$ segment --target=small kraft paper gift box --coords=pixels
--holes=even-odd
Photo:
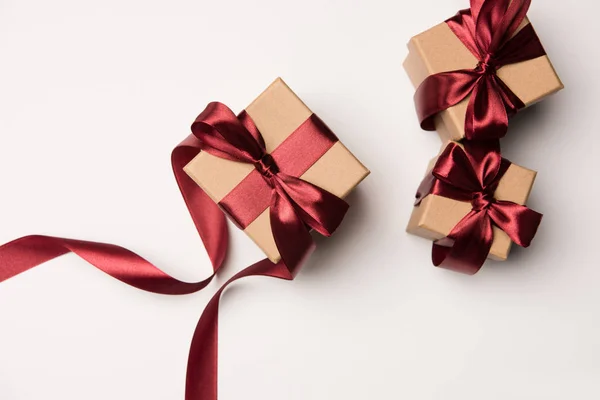
[[[430,194],[426,192],[418,195],[419,199],[414,208],[407,229],[408,233],[434,241],[440,240],[447,237],[460,222],[475,208],[473,200],[461,201],[435,194]],[[497,184],[493,196],[496,202],[510,202],[523,206],[527,203],[537,174],[536,172],[518,165],[512,162]],[[508,234],[497,226],[493,224],[493,241],[488,255],[489,259],[500,261],[507,260],[513,243]],[[432,172],[437,163],[440,155],[430,162],[424,182],[431,178]],[[440,154],[447,154],[451,147],[459,147],[464,150],[463,145],[450,141],[446,146],[443,146]],[[535,215],[541,219],[541,215],[531,210],[527,210]],[[536,224],[530,234],[535,236]]]
[[[521,17],[522,21],[512,36],[513,39],[527,27],[530,42],[526,42],[520,37],[510,44],[511,50],[505,51],[501,58],[496,60],[495,56],[503,52],[502,44],[495,54],[487,54],[479,48],[486,45],[495,46],[475,36],[485,36],[485,32],[480,32],[481,21],[476,20],[478,15],[480,20],[484,18],[477,14],[473,16],[477,28],[469,27],[469,23],[465,22],[471,15],[480,11],[463,10],[457,16],[426,31],[410,39],[408,46],[409,53],[403,65],[414,86],[418,89],[427,78],[437,74],[453,71],[468,71],[462,74],[462,78],[469,74],[477,79],[478,75],[494,75],[490,80],[491,84],[483,92],[490,91],[490,87],[498,91],[500,102],[504,102],[509,117],[520,108],[527,107],[562,89],[563,85],[524,13]],[[455,104],[432,115],[434,125],[443,142],[451,140],[458,141],[465,138],[465,127],[467,111],[473,94],[472,88],[464,99]],[[493,2],[495,7],[507,7],[508,0],[472,0],[470,4],[484,7]],[[464,41],[476,42],[468,47],[457,35],[453,29],[465,25],[462,37]],[[497,23],[491,27],[492,34],[499,33],[499,29],[508,29]],[[491,105],[483,102],[479,108],[491,109]],[[520,59],[518,51],[534,53],[528,57],[525,53]],[[437,82],[431,85],[436,92],[435,86],[443,86]],[[420,98],[436,95],[436,93],[429,93]],[[488,7],[487,11],[498,11]],[[513,61],[525,58],[525,61]],[[507,14],[511,11],[501,10]],[[513,3],[523,3],[516,0]],[[518,14],[514,19],[519,20]],[[420,115],[421,120],[426,117]],[[488,19],[494,21],[493,17]]]
[[[282,79],[278,78],[256,99],[245,109],[245,113],[249,116],[262,136],[268,154],[276,158],[276,150],[280,147],[298,146],[292,134],[300,128],[314,114]],[[340,198],[345,198],[370,172],[339,140],[333,145],[303,172],[298,178],[324,189]],[[234,189],[250,176],[255,169],[255,165],[228,160],[202,151],[183,169],[226,213],[236,223],[224,205]],[[274,238],[270,221],[269,205],[263,210],[253,211],[257,216],[243,225],[237,224],[262,250],[271,261],[277,263],[282,259]],[[307,147],[306,143],[293,150],[297,163],[307,163],[302,158],[303,151]],[[246,193],[245,196],[264,195],[264,193]]]

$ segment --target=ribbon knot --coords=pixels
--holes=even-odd
[[[267,178],[271,178],[280,172],[279,168],[275,162],[274,158],[269,154],[265,154],[261,159],[254,163],[255,167],[261,174]]]
[[[479,61],[475,70],[482,73],[484,75],[496,75],[498,68],[498,64],[493,55],[488,53],[483,60]]]
[[[506,232],[513,242],[523,247],[528,247],[536,234],[542,215],[524,206],[508,201],[495,200],[495,192],[500,181],[510,166],[510,162],[500,156],[499,149],[486,142],[464,142],[464,148],[455,143],[449,144],[438,159],[431,175],[425,178],[417,194],[417,204],[430,194],[472,203],[472,210],[455,226],[447,237],[434,243],[432,255],[434,265],[466,274],[474,274],[481,268],[488,256],[494,239],[493,225]]]
[[[487,191],[474,193],[472,198],[471,203],[473,207],[473,210],[479,212],[487,209],[495,202],[494,193],[489,190],[485,190]]]
[[[446,21],[451,30],[479,61],[475,69],[465,69],[435,74],[426,78],[415,93],[415,103],[421,127],[426,130],[435,130],[435,115],[459,103],[470,96],[465,119],[465,137],[470,140],[487,140],[500,139],[506,135],[508,128],[508,119],[526,106],[522,101],[495,73],[504,66],[534,59],[546,54],[544,48],[530,23],[517,32],[525,17],[532,0],[471,0],[471,9],[461,11],[454,17]]]

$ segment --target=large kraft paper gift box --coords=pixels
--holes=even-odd
[[[256,125],[264,139],[267,153],[271,153],[304,122],[310,117],[313,113],[287,85],[282,79],[278,78],[255,100],[245,110]],[[346,197],[370,172],[339,140],[299,178],[322,188],[341,198]],[[218,204],[254,170],[253,165],[236,162],[217,157],[202,151],[183,170]],[[246,227],[245,232],[262,250],[271,261],[275,263],[281,260],[271,229],[269,207],[263,213]]]
[[[472,210],[471,202],[464,202],[432,194],[428,194],[419,205],[414,207],[407,229],[408,233],[434,241],[442,239],[448,236],[456,225]],[[526,204],[530,195],[537,173],[536,172],[513,163],[500,181],[495,193],[495,199],[509,201],[522,205]],[[488,258],[497,261],[504,261],[508,258],[513,242],[506,233],[497,227],[493,226],[494,239]],[[429,163],[426,176],[430,174],[436,164],[438,156]],[[446,146],[441,146],[443,151]]]
[[[444,22],[412,38],[408,44],[409,53],[404,63],[404,67],[411,81],[416,89],[429,75],[463,69],[472,69],[477,66],[478,60],[459,39],[445,22]],[[497,71],[498,76],[523,102],[527,107],[564,88],[548,56],[543,56],[531,60],[504,66]],[[436,116],[435,126],[443,142],[450,140],[459,141],[465,137],[465,123],[467,107],[471,96],[470,95],[460,103],[443,111]],[[526,17],[517,33],[530,22]]]

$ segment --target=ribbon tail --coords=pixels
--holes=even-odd
[[[493,232],[490,217],[489,219],[484,211],[471,211],[466,217],[461,220],[447,237],[434,243],[432,250],[433,265],[465,274],[473,275],[479,271],[485,262],[489,254],[493,240]]]
[[[272,195],[272,201],[270,209],[270,222],[275,242],[284,263],[289,269],[290,273],[294,276],[298,273],[301,266],[315,248],[314,242],[306,224],[301,220],[288,196],[279,184],[277,183]]]
[[[168,275],[140,256],[124,248],[110,244],[36,235],[23,237],[0,247],[0,282],[4,281],[46,262],[71,252],[78,256],[114,278],[139,289],[160,294],[187,294],[199,291],[208,285],[216,272],[220,269],[226,256],[228,240],[227,227],[224,215],[214,203],[183,171],[183,167],[200,152],[199,141],[191,135],[173,150],[172,163],[174,173],[188,209],[213,264],[213,274],[205,280],[195,283],[182,282]]]
[[[484,75],[475,87],[467,109],[467,118],[465,124],[465,135],[468,140],[476,141],[500,139],[504,137],[508,130],[508,116],[505,104],[500,94],[494,77],[489,75]]]
[[[194,135],[190,135],[173,150],[171,157],[172,169],[181,193],[187,208],[211,261],[215,274],[225,262],[229,241],[226,217],[217,204],[184,172],[184,167],[199,154],[201,143]]]
[[[223,292],[230,284],[244,277],[257,276],[264,276],[287,280],[294,279],[287,266],[282,262],[275,264],[265,259],[245,269],[226,282],[216,293],[205,308],[194,333],[189,355],[186,383],[186,400],[216,400],[218,391],[218,318],[219,302]]]
[[[414,100],[418,116],[422,129],[432,131],[436,129],[434,117],[439,113],[457,104],[463,100],[472,92],[479,77],[478,73],[472,70],[457,70],[459,71],[448,72],[431,75],[424,80],[415,93]]]
[[[498,227],[508,234],[512,241],[522,247],[529,247],[536,234],[542,219],[543,215],[524,206],[515,203],[504,201],[498,201],[491,206],[488,212],[490,217]]]
[[[75,254],[112,277],[138,289],[160,294],[178,295],[194,293],[206,287],[215,274],[198,283],[188,283],[180,281],[168,275],[138,255],[124,248],[115,245],[45,236],[26,236],[4,245],[0,247],[0,282],[4,281],[50,260],[71,252]]]

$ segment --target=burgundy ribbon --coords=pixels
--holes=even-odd
[[[526,16],[532,0],[471,0],[471,9],[461,11],[454,17],[446,21],[452,31],[479,61],[475,68],[440,73],[428,76],[415,93],[415,104],[422,128],[426,130],[435,130],[434,118],[438,113],[455,105],[471,95],[466,114],[465,135],[468,140],[480,140],[499,139],[506,135],[508,127],[508,119],[526,106],[497,75],[497,70],[504,66],[537,58],[547,54],[530,23],[515,35]]]
[[[228,248],[228,232],[224,215],[216,204],[183,172],[183,168],[202,150],[223,158],[253,164],[271,189],[270,206],[271,228],[283,261],[275,264],[265,259],[241,271],[224,284],[211,299],[201,317],[193,336],[189,357],[186,382],[186,400],[217,400],[218,324],[218,310],[220,297],[227,286],[239,279],[250,276],[266,276],[292,281],[304,260],[315,247],[309,232],[310,227],[327,236],[331,235],[341,222],[348,208],[347,203],[328,192],[285,172],[294,168],[288,165],[294,158],[281,158],[278,165],[273,157],[266,153],[264,141],[257,128],[245,112],[238,119],[227,107],[219,103],[211,103],[192,126],[192,133],[172,152],[172,167],[182,195],[213,265],[213,275],[198,283],[182,282],[166,274],[149,262],[131,251],[115,245],[45,236],[28,236],[0,246],[0,283],[54,258],[71,252],[113,277],[136,288],[159,294],[178,295],[196,292],[207,286],[223,264]],[[314,114],[302,127],[302,135],[293,135],[299,146],[311,147],[311,141],[325,139],[333,143],[336,138]],[[310,161],[312,166],[318,157]]]
[[[472,203],[472,209],[453,229],[447,237],[433,244],[432,257],[434,265],[466,274],[476,274],[488,257],[494,238],[492,226],[496,226],[508,234],[512,241],[523,247],[528,247],[533,239],[541,222],[542,215],[524,206],[508,201],[500,201],[495,198],[495,193],[499,183],[512,163],[500,156],[497,144],[466,142],[463,148],[455,143],[450,143],[439,157],[431,174],[425,178],[418,191],[416,205],[420,203],[427,195],[431,194]]]

